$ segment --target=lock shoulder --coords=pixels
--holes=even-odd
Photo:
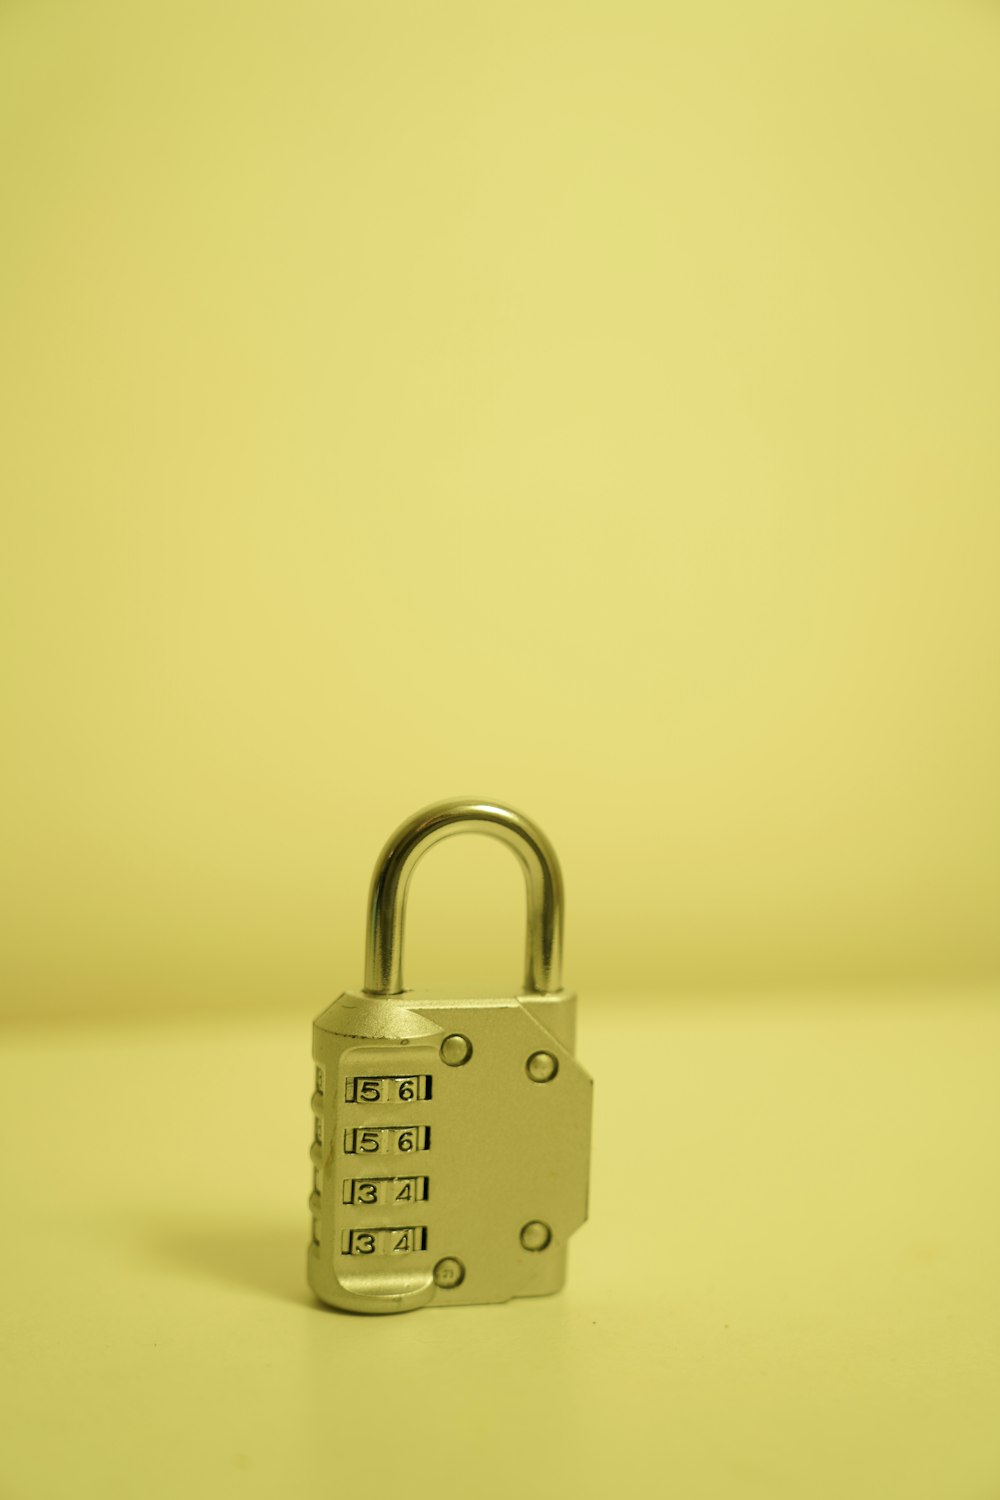
[[[569,1052],[575,1052],[577,998],[574,992],[562,990],[545,995],[512,991],[506,994],[455,987],[407,990],[396,996],[374,996],[361,989],[345,991],[314,1020],[314,1030],[336,1036],[396,1040],[418,1039],[432,1035],[440,1028],[432,1018],[433,1013],[442,1009],[490,1009],[519,1006],[555,1036]]]

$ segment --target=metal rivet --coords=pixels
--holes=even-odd
[[[530,1221],[523,1226],[520,1232],[520,1240],[523,1247],[527,1250],[534,1252],[542,1251],[550,1244],[552,1236],[550,1227],[541,1221]]]
[[[434,1281],[440,1287],[446,1289],[453,1289],[461,1284],[465,1276],[465,1269],[463,1264],[457,1257],[445,1257],[436,1264],[433,1274]]]
[[[473,1047],[469,1038],[461,1034],[451,1034],[444,1039],[440,1048],[440,1054],[443,1061],[449,1066],[456,1067],[463,1065],[472,1057]]]
[[[529,1078],[536,1083],[545,1083],[552,1080],[557,1074],[559,1065],[556,1057],[550,1053],[543,1051],[539,1051],[532,1054],[527,1060],[526,1069]]]

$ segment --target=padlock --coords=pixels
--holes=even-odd
[[[565,1284],[568,1239],[587,1217],[592,1081],[574,1057],[576,997],[561,988],[563,897],[559,862],[543,832],[521,813],[487,800],[448,800],[419,812],[394,832],[377,861],[369,896],[364,986],[341,994],[314,1022],[312,1241],[308,1253],[308,1281],[319,1298],[335,1307],[365,1313],[401,1312],[429,1305],[485,1303],[556,1292]],[[516,853],[526,878],[528,907],[524,989],[503,996],[403,988],[402,943],[408,883],[419,856],[442,838],[467,831],[496,835]]]

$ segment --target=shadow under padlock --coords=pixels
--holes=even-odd
[[[545,835],[527,817],[497,803],[455,799],[432,805],[405,822],[388,841],[377,863],[370,890],[364,985],[341,995],[314,1023],[312,1242],[308,1254],[308,1281],[320,1299],[338,1308],[371,1313],[399,1312],[425,1306],[495,1302],[558,1291],[565,1282],[568,1239],[587,1217],[592,1081],[574,1057],[576,996],[561,988],[563,897],[559,862]],[[417,860],[439,839],[465,832],[489,833],[512,848],[526,877],[528,908],[525,981],[520,992],[504,995],[403,988],[402,943],[408,883]]]

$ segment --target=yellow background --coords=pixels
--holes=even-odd
[[[456,792],[509,800],[540,820],[561,853],[568,887],[567,978],[582,990],[981,981],[1000,969],[1000,672],[1000,442],[1000,12],[980,4],[583,3],[579,4],[37,4],[7,4],[0,17],[3,610],[8,642],[8,731],[3,740],[5,1009],[17,1015],[319,1006],[360,977],[364,891],[382,838],[418,805]],[[415,883],[408,972],[421,982],[516,979],[523,903],[516,867],[499,848],[466,840],[437,852]]]
[[[995,1500],[999,1493],[1000,891],[1000,9],[963,0],[672,0],[58,2],[10,0],[0,10],[0,477],[6,730],[0,742],[3,826],[0,1093],[0,1494],[3,1500],[219,1500],[336,1494],[414,1499]],[[560,1297],[370,1321],[321,1311],[305,1289],[311,1016],[361,976],[364,902],[374,855],[399,819],[453,793],[509,800],[542,823],[562,857],[568,892],[566,979],[580,991],[580,1057],[596,1078],[592,1205]],[[407,975],[412,981],[509,985],[519,977],[524,898],[515,862],[489,840],[454,840],[432,854],[413,885]]]

